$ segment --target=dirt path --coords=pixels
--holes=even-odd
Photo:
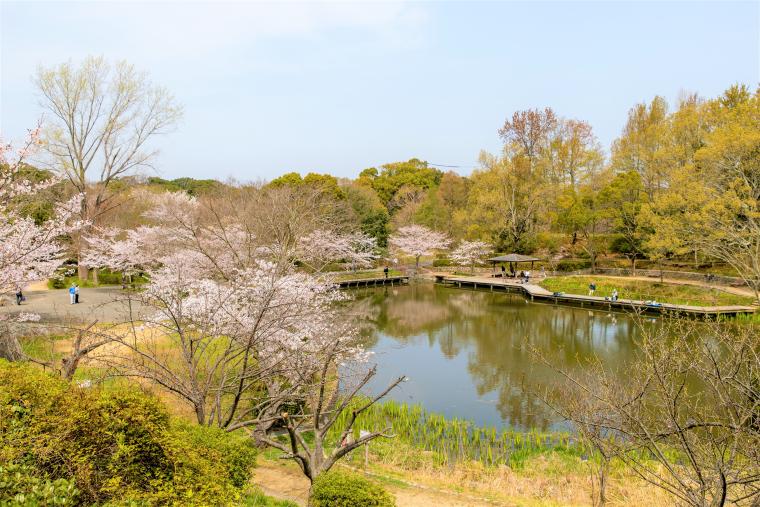
[[[294,502],[303,507],[307,504],[309,481],[290,463],[276,463],[262,460],[255,469],[254,482],[269,496]],[[507,504],[485,501],[465,495],[441,492],[411,485],[404,486],[382,482],[382,486],[395,496],[397,507],[425,507],[429,506],[444,507],[490,507]]]

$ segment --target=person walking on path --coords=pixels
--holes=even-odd
[[[75,285],[75,304],[78,304],[79,302],[79,289],[78,285]]]
[[[595,292],[596,288],[596,284],[593,282],[592,281],[589,285],[589,291],[588,295],[591,296],[593,296]]]
[[[20,306],[24,298],[23,296],[22,289],[20,288],[18,288],[15,295],[16,297],[16,304]]]
[[[383,270],[385,279],[388,279],[389,275],[389,267],[386,265]]]
[[[75,302],[75,286],[73,283],[69,289],[70,303],[70,304],[74,304]]]

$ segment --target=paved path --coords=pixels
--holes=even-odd
[[[67,321],[90,322],[97,320],[101,322],[111,322],[123,320],[126,312],[122,303],[113,301],[123,292],[118,288],[110,287],[106,288],[80,288],[80,304],[71,305],[67,289],[53,290],[33,290],[24,292],[26,299],[20,306],[15,304],[15,299],[12,294],[5,298],[5,306],[0,306],[0,314],[15,314],[21,312],[26,312],[40,315],[43,322],[63,322]]]

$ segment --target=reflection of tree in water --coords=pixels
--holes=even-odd
[[[377,330],[403,343],[425,334],[430,345],[437,344],[447,358],[452,358],[468,350],[468,371],[480,396],[495,392],[497,396],[497,407],[503,419],[513,426],[547,428],[555,419],[549,410],[524,387],[528,385],[535,389],[557,378],[555,373],[532,357],[530,349],[535,348],[568,369],[578,365],[578,361],[591,358],[594,353],[607,365],[620,366],[635,353],[632,337],[637,331],[633,320],[623,315],[612,315],[580,309],[527,303],[521,296],[452,289],[430,284],[420,284],[407,287],[368,291],[357,294],[357,304],[366,305],[368,300],[379,309],[375,323]],[[376,334],[367,342],[370,346],[378,341]]]

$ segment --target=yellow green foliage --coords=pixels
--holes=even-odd
[[[0,362],[0,462],[27,465],[25,474],[46,481],[64,480],[73,482],[79,493],[79,502],[86,505],[109,502],[114,504],[127,503],[158,505],[225,505],[239,499],[255,461],[255,450],[248,438],[227,434],[217,429],[194,426],[172,420],[159,400],[138,390],[101,391],[95,388],[80,388],[29,365]]]

